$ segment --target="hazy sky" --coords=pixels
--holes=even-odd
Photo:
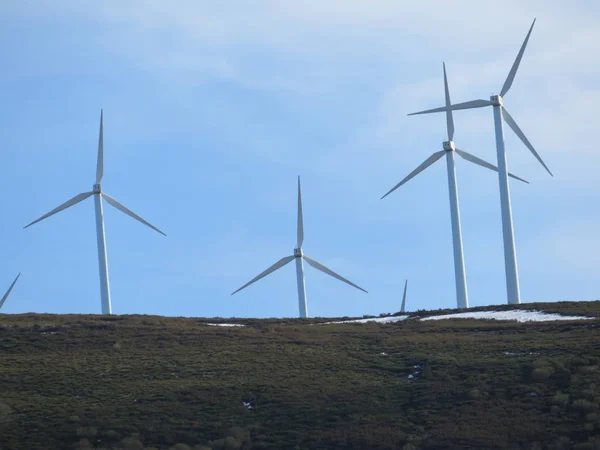
[[[306,266],[306,282],[309,316],[348,316],[399,311],[404,280],[409,279],[407,310],[447,308],[456,305],[447,179],[444,159],[383,200],[379,198],[440,146],[446,135],[444,115],[406,117],[409,112],[439,106],[443,103],[442,61],[446,62],[453,103],[498,94],[533,18],[538,19],[506,105],[555,176],[551,178],[509,128],[505,128],[509,169],[532,184],[511,183],[514,224],[523,302],[600,299],[600,149],[597,143],[600,64],[600,4],[595,1],[552,2],[507,0],[498,11],[482,1],[301,0],[248,2],[107,0],[102,2],[3,0],[0,11],[2,198],[0,292],[5,290],[19,271],[24,272],[2,312],[99,313],[100,303],[93,203],[91,199],[23,231],[23,226],[94,184],[100,107],[105,109],[105,156],[103,190],[168,234],[166,238],[104,204],[113,313],[182,316],[296,317],[299,312],[293,263],[233,296],[229,294],[283,256],[291,255],[296,241],[296,176],[302,176],[305,226],[304,252],[369,291],[367,295]],[[506,297],[497,175],[459,159],[457,173],[470,305],[504,304]],[[455,113],[456,146],[496,164],[492,110],[486,108]]]

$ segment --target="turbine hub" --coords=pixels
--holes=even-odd
[[[297,259],[298,258],[303,256],[302,248],[295,248],[294,251],[294,255]]]
[[[93,193],[96,194],[100,194],[101,192],[101,185],[99,184],[94,184],[93,187]]]
[[[455,145],[453,141],[444,141],[443,144],[443,149],[446,151],[453,151],[456,149]]]
[[[502,106],[503,104],[503,100],[501,96],[499,95],[494,95],[490,97],[490,101],[492,102],[493,106]]]

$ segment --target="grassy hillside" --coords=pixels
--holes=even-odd
[[[419,449],[600,449],[600,320],[536,323],[465,320],[419,322],[418,318],[390,324],[315,325],[327,319],[291,320],[226,320],[249,325],[245,327],[218,327],[204,325],[218,320],[148,316],[24,315],[0,315],[0,448],[7,450],[114,448],[137,449]],[[520,308],[600,317],[600,301],[525,305]],[[442,312],[418,312],[422,316]]]

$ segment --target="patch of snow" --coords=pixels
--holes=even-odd
[[[382,317],[374,318],[358,319],[343,321],[330,322],[322,323],[322,325],[331,324],[356,323],[365,323],[370,322],[385,323],[389,323],[401,321],[406,319],[410,316],[406,315],[406,316]]]
[[[253,408],[253,407],[250,402],[246,402],[244,401],[242,402],[244,406],[245,407],[249,410],[252,410]]]
[[[489,311],[467,312],[442,315],[422,318],[421,321],[460,318],[482,319],[495,320],[512,320],[520,322],[540,322],[547,321],[570,320],[587,320],[594,319],[594,317],[578,316],[573,316],[557,314],[528,310],[512,310],[510,311]]]
[[[413,373],[408,375],[408,379],[414,379],[419,375],[421,374],[421,364],[417,364],[412,367],[415,369]]]
[[[516,352],[505,351],[502,353],[508,356],[513,356],[529,354],[530,355],[538,355],[541,353],[537,352],[524,352],[520,353]]]
[[[381,352],[380,355],[383,356],[387,356],[388,354],[384,352]]]
[[[237,327],[244,327],[247,325],[243,324],[238,324],[220,323],[203,323],[203,325],[214,326],[218,326]]]

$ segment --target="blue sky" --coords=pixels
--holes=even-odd
[[[405,114],[443,103],[442,61],[446,61],[452,99],[455,103],[498,93],[534,16],[538,19],[517,76],[505,104],[556,177],[551,178],[509,129],[505,129],[509,168],[532,184],[511,183],[513,213],[523,302],[599,299],[600,286],[600,183],[597,172],[600,152],[596,147],[600,36],[600,5],[592,1],[562,3],[508,0],[500,12],[476,0],[445,2],[425,0],[408,5],[393,1],[321,0],[242,2],[108,0],[103,2],[8,0],[0,6],[2,176],[3,208],[0,286],[8,286],[19,271],[24,272],[2,312],[99,313],[100,305],[93,203],[91,199],[23,231],[23,226],[76,194],[91,189],[94,180],[100,107],[105,112],[105,191],[168,234],[166,238],[104,204],[113,311],[118,314],[155,314],[175,316],[297,317],[295,266],[289,265],[232,297],[230,293],[280,258],[293,253],[296,233],[296,176],[302,176],[305,226],[304,252],[369,291],[367,295],[306,266],[309,316],[351,316],[399,311],[404,279],[409,278],[408,310],[454,307],[456,301],[446,172],[443,159],[384,200],[378,199],[440,146],[445,137],[444,115],[409,117]],[[505,303],[505,287],[497,175],[459,160],[457,172],[469,295],[471,306]],[[480,109],[455,114],[456,145],[495,164],[492,111]]]

